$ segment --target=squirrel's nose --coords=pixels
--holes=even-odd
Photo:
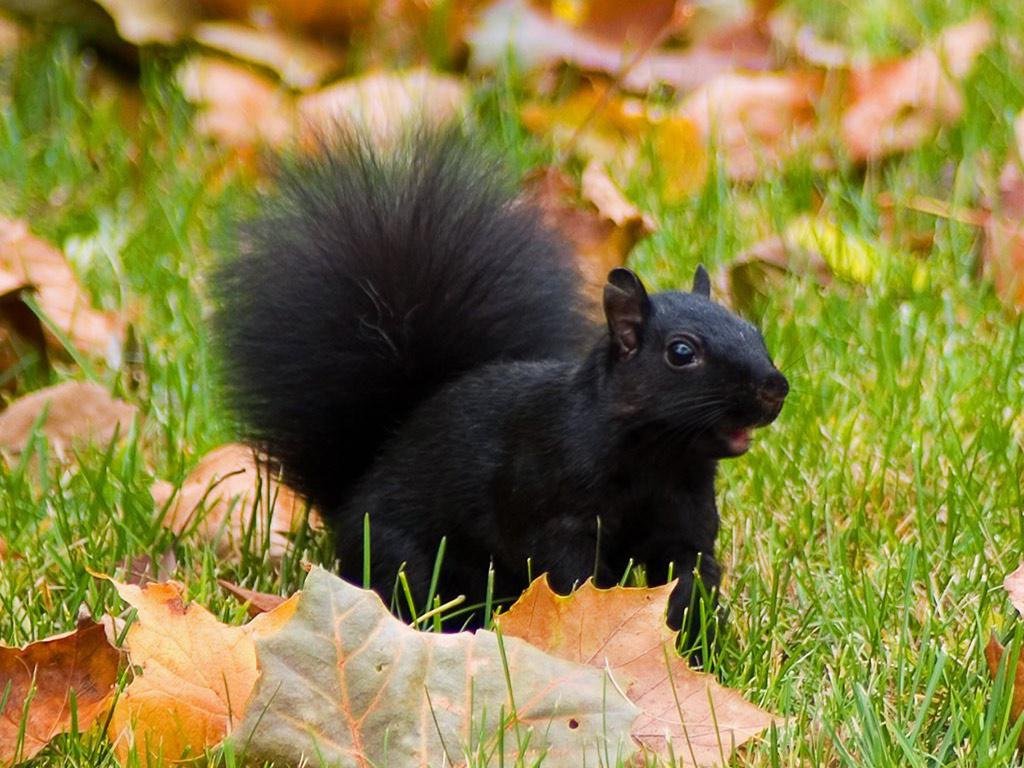
[[[789,391],[789,383],[783,374],[777,370],[773,370],[761,383],[757,390],[757,397],[766,408],[777,412],[781,407]]]

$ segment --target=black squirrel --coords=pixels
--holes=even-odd
[[[679,581],[670,601],[668,622],[679,628],[698,573],[709,593],[720,584],[714,546],[719,526],[714,483],[718,460],[746,452],[752,430],[776,419],[789,388],[755,327],[711,300],[708,274],[698,267],[691,292],[648,293],[636,275],[623,267],[610,272],[603,300],[607,331],[589,321],[569,249],[520,195],[503,165],[460,128],[420,132],[383,152],[351,132],[312,156],[281,165],[275,190],[241,228],[239,253],[224,259],[213,275],[216,341],[223,359],[228,396],[246,434],[282,466],[286,480],[316,503],[334,530],[342,575],[359,584],[363,579],[364,515],[370,515],[371,585],[387,600],[403,567],[416,601],[427,596],[442,536],[447,541],[436,594],[483,603],[492,564],[495,597],[517,596],[532,575],[546,572],[554,590],[564,593],[592,575],[600,587],[616,584],[631,561],[645,565],[648,583],[664,583],[672,562]]]

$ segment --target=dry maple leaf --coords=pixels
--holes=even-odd
[[[134,747],[141,765],[158,765],[200,755],[205,749],[219,743],[239,721],[258,675],[254,639],[263,633],[276,631],[291,615],[295,606],[294,599],[240,627],[225,625],[200,605],[184,603],[182,586],[174,582],[148,584],[141,587],[110,580],[124,601],[137,610],[137,620],[129,627],[124,642],[131,664],[140,671],[117,700],[108,731],[122,765]]]
[[[575,185],[567,175],[553,167],[537,169],[527,177],[525,197],[541,211],[544,224],[562,235],[573,249],[577,265],[586,286],[586,295],[593,301],[595,315],[599,310],[599,299],[610,270],[624,264],[627,255],[636,242],[654,229],[654,222],[629,203],[597,164],[591,164],[584,176],[584,205],[578,204]]]
[[[107,443],[117,435],[127,434],[138,411],[134,405],[112,398],[105,389],[96,383],[68,381],[27,394],[11,403],[0,415],[0,448],[16,452],[23,451],[27,445],[35,425],[45,413],[40,429],[60,458],[65,456],[68,450],[77,444],[90,442]]]
[[[555,595],[544,576],[537,578],[513,606],[496,620],[504,635],[518,637],[551,654],[580,663],[608,669],[622,685],[627,697],[642,710],[631,734],[644,749],[666,759],[673,754],[680,765],[695,766],[722,765],[732,751],[770,726],[776,718],[718,683],[711,675],[693,671],[675,651],[677,634],[664,623],[667,601],[675,582],[656,588],[626,588],[598,589],[589,580],[568,597]]]
[[[234,741],[250,762],[275,761],[290,765],[309,760],[327,765],[374,766],[465,765],[470,758],[477,764],[532,764],[542,755],[545,768],[599,764],[598,756],[627,759],[634,750],[627,735],[637,713],[603,671],[555,658],[515,638],[505,638],[502,645],[494,632],[439,634],[417,632],[394,618],[373,591],[360,589],[317,567],[308,576],[294,616],[280,631],[256,639],[261,676]]]
[[[1010,682],[1012,686],[1012,693],[1010,709],[1011,722],[1016,721],[1024,711],[1024,656],[1020,656]],[[1006,653],[1006,649],[992,633],[984,652],[991,676],[994,680],[998,673],[999,665]],[[1018,738],[1018,746],[1024,750],[1024,731]]]
[[[977,17],[943,31],[937,40],[904,59],[853,70],[853,100],[842,117],[842,138],[852,158],[861,162],[915,148],[928,139],[942,126],[957,122],[963,113],[964,103],[959,84],[966,77],[978,56],[987,48],[994,35],[988,19]]]
[[[30,759],[56,736],[72,730],[72,695],[78,731],[86,731],[107,711],[115,690],[122,654],[109,643],[103,626],[89,619],[82,619],[75,630],[30,644],[23,649],[0,647],[0,764],[6,765]],[[19,738],[24,717],[24,739]]]
[[[290,546],[291,536],[306,520],[308,505],[291,489],[281,483],[266,461],[250,447],[239,444],[227,444],[210,451],[191,472],[176,495],[173,486],[163,481],[155,483],[151,491],[157,506],[166,510],[161,523],[178,534],[193,531],[203,539],[215,543],[220,554],[239,554],[250,540],[257,544],[268,541],[267,552],[272,559],[279,560]],[[320,525],[317,513],[309,509],[309,523],[316,528]]]
[[[42,329],[50,351],[64,353],[64,343],[59,334],[65,336],[78,349],[91,355],[102,356],[112,363],[120,358],[120,347],[124,332],[124,324],[115,314],[94,310],[61,251],[46,241],[32,235],[25,223],[0,217],[0,273],[3,277],[3,294],[9,294],[15,290],[35,289],[39,307],[60,334],[56,333],[48,324]]]

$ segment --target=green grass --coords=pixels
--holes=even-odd
[[[925,256],[931,284],[919,293],[884,281],[867,287],[838,283],[825,290],[797,275],[755,309],[793,390],[782,416],[746,457],[723,465],[719,486],[723,523],[719,553],[729,572],[722,590],[732,618],[709,665],[722,682],[793,721],[736,759],[753,766],[1024,766],[1011,752],[1017,733],[1008,715],[1006,686],[991,684],[982,651],[992,628],[1019,650],[1024,636],[999,585],[1023,556],[1024,348],[1020,322],[974,274],[979,232],[962,224],[901,213],[900,228],[932,231],[935,245]],[[268,591],[290,592],[302,582],[301,559],[330,563],[329,544],[320,536],[275,570],[258,550],[240,563],[225,562],[199,540],[174,541],[157,523],[148,487],[153,478],[180,479],[206,450],[232,437],[232,428],[217,397],[205,323],[204,268],[228,236],[229,215],[244,202],[242,185],[224,174],[218,155],[190,132],[190,111],[172,87],[171,60],[147,55],[142,63],[140,115],[125,117],[119,96],[95,88],[89,62],[70,33],[54,31],[0,66],[0,214],[27,219],[36,233],[64,246],[96,303],[131,316],[144,376],[135,389],[125,372],[96,366],[97,379],[144,412],[138,430],[110,449],[89,449],[72,470],[28,461],[0,470],[0,536],[17,556],[0,563],[0,640],[19,645],[72,627],[81,603],[98,613],[122,609],[108,586],[91,579],[86,569],[113,574],[127,558],[174,547],[189,594],[228,620],[241,621],[243,612],[215,586],[218,576]],[[972,204],[1008,155],[1013,117],[1024,107],[1023,13],[1017,0],[995,0],[988,6],[1001,34],[969,80],[966,119],[909,155],[870,167],[820,174],[798,162],[750,187],[735,187],[718,178],[692,200],[669,209],[639,177],[630,194],[659,216],[661,230],[638,247],[632,263],[657,287],[684,286],[698,261],[718,269],[755,240],[818,204],[845,230],[880,244],[878,193],[927,194]],[[799,0],[795,11],[874,54],[896,54],[968,13],[967,3],[812,3]],[[523,164],[546,154],[498,105],[514,104],[517,92],[499,86],[499,96],[482,98],[485,121]],[[86,736],[59,739],[35,765],[114,766],[101,740]],[[50,376],[35,369],[18,380],[23,389],[85,374],[72,364],[58,364]]]

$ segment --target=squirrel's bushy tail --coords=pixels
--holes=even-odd
[[[276,191],[261,202],[260,214],[241,225],[239,253],[223,260],[212,277],[217,309],[214,330],[230,401],[246,435],[282,464],[287,480],[328,513],[372,463],[382,444],[414,407],[445,382],[492,361],[558,357],[573,353],[587,327],[579,298],[577,276],[566,246],[541,223],[538,212],[517,197],[515,186],[501,164],[458,128],[415,134],[384,153],[373,149],[367,140],[349,132],[315,156],[281,165]]]

